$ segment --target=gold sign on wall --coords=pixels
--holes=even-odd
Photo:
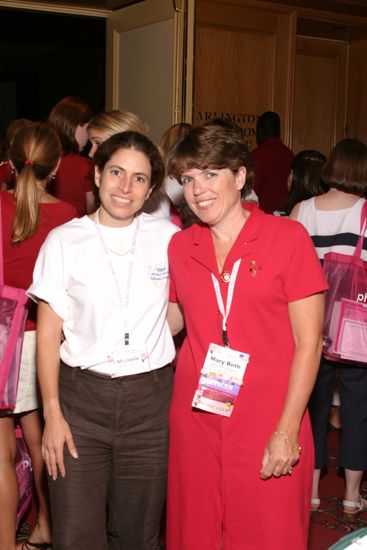
[[[209,121],[217,118],[231,121],[242,128],[245,142],[251,151],[256,145],[256,124],[259,114],[235,112],[231,112],[229,111],[225,112],[217,110],[219,111],[197,111],[194,123],[196,125],[202,125]]]

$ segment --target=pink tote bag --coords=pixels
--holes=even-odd
[[[360,236],[354,254],[350,256],[333,252],[325,254],[323,268],[330,288],[325,294],[325,313],[323,335],[323,354],[327,359],[341,362],[352,363],[367,367],[367,263],[361,257],[365,232],[367,228],[367,201],[361,211]]]
[[[0,199],[0,226],[1,230],[0,241],[0,409],[13,409],[15,406],[18,382],[23,339],[25,323],[28,312],[26,306],[28,299],[24,290],[4,285],[3,250],[1,204]]]

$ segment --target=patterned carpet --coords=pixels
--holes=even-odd
[[[342,512],[342,502],[344,490],[344,485],[343,472],[338,469],[337,463],[337,459],[339,448],[340,432],[330,432],[328,436],[329,458],[329,464],[328,469],[322,477],[320,484],[321,507],[318,512],[312,514],[310,531],[309,550],[327,550],[330,546],[349,533],[356,530],[367,526],[367,511],[363,512],[352,522],[345,521]],[[28,538],[36,515],[36,510],[33,502],[20,527],[17,537],[18,541]],[[361,493],[363,497],[367,499],[367,476],[361,487]]]
[[[345,535],[354,530],[367,527],[367,511],[360,514],[357,518],[352,521],[347,521],[343,518],[342,509],[343,509],[342,502],[342,497],[339,498],[330,496],[322,499],[320,508],[318,512],[312,514],[311,522],[324,526],[328,529],[332,529],[340,531],[340,537]],[[365,483],[360,494],[365,498],[367,498],[367,487]]]

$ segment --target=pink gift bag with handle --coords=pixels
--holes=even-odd
[[[325,254],[324,259],[323,269],[330,288],[325,294],[325,313],[323,333],[323,354],[327,359],[336,361],[356,364],[367,367],[367,263],[361,257],[367,224],[367,200],[362,208],[360,226],[360,236],[353,255],[348,255],[331,252]]]
[[[28,299],[26,295],[25,290],[4,285],[3,252],[2,221],[1,210],[1,199],[0,202],[0,226],[1,230],[0,241],[0,409],[13,409],[15,406],[21,356],[25,323],[28,312],[26,306]]]

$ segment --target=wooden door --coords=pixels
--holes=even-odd
[[[196,0],[194,91],[194,106],[193,119],[195,124],[200,125],[212,118],[218,117],[230,119],[243,127],[248,145],[251,149],[256,144],[255,131],[257,117],[264,111],[273,110],[279,112],[282,123],[282,136],[285,141],[289,141],[290,135],[292,80],[293,69],[294,15],[284,10],[280,12],[268,8],[250,7],[237,0],[226,1],[220,0]]]
[[[346,133],[347,137],[357,137],[367,143],[367,65],[366,61],[367,57],[367,39],[352,40],[349,49],[348,93]]]
[[[346,121],[346,92],[348,43],[324,39],[304,37],[296,37],[296,48],[292,142],[292,149],[296,153],[303,149],[315,149],[327,155],[333,147],[335,143],[344,137]]]

